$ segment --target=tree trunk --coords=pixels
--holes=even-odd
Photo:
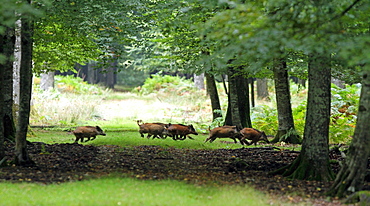
[[[331,71],[330,66],[327,62],[331,61],[327,58],[323,58],[323,56],[314,55],[309,59],[308,72],[309,82],[308,95],[308,99],[306,119],[304,134],[304,138],[300,155],[294,160],[292,164],[275,171],[274,173],[281,173],[285,176],[295,179],[301,179],[323,181],[329,181],[333,179],[333,173],[331,170],[329,163],[329,150],[328,139],[330,115],[330,100],[331,96],[330,89],[331,81],[330,83]]]
[[[194,74],[193,79],[194,77],[194,83],[196,88],[198,88],[198,90],[203,90],[205,89],[204,80],[204,76],[205,76],[203,72],[202,74],[198,75]]]
[[[262,78],[264,79],[257,79],[257,99],[263,100],[270,101],[268,90],[268,86],[267,82],[268,83],[266,78]]]
[[[32,48],[33,22],[29,18],[25,17],[26,18],[22,18],[21,29],[21,54],[20,77],[20,95],[19,116],[18,120],[16,133],[15,164],[22,166],[31,166],[36,164],[30,159],[27,150],[27,140],[26,140],[28,128],[30,111],[31,92],[32,84]]]
[[[207,93],[209,94],[211,102],[212,111],[213,117],[213,121],[218,118],[221,117],[222,117],[221,109],[219,97],[217,89],[215,82],[214,76],[212,74],[206,73],[205,74],[207,89]]]
[[[5,151],[4,141],[5,139],[4,124],[4,120],[6,116],[4,112],[6,103],[5,104],[6,88],[8,82],[5,81],[6,77],[6,75],[5,71],[9,69],[9,62],[11,62],[11,56],[13,55],[11,51],[10,51],[12,47],[11,46],[12,39],[11,28],[6,28],[5,34],[1,35],[0,36],[0,55],[4,55],[2,56],[6,58],[2,61],[0,61],[0,118],[0,166],[4,165]],[[14,44],[13,47],[14,49]],[[11,67],[12,69],[12,64]]]
[[[248,84],[249,82],[251,86],[250,87],[250,96],[251,106],[254,107],[255,107],[255,98],[254,83],[254,79],[252,78],[248,78],[247,80]]]
[[[13,115],[13,62],[15,43],[15,30],[13,26],[13,28],[7,27],[5,33],[2,37],[2,41],[1,45],[2,49],[1,53],[7,58],[2,66],[3,68],[3,78],[2,82],[3,92],[2,90],[4,103],[3,108],[3,116],[2,114],[3,130],[5,139],[14,142],[15,140],[15,127]]]
[[[240,75],[236,76],[236,83],[238,102],[239,113],[241,121],[241,124],[243,128],[246,127],[253,127],[250,125],[252,125],[251,121],[250,114],[249,87],[248,81],[244,76]]]
[[[13,103],[14,107],[12,108],[18,108],[19,106],[19,91],[20,93],[19,85],[20,87],[19,81],[20,77],[19,76],[20,65],[21,55],[21,39],[20,41],[21,35],[20,33],[21,21],[19,20],[16,21],[15,34],[15,49],[14,53],[13,72]],[[18,109],[15,109],[13,112],[14,117],[14,121],[18,120],[17,119],[18,113]]]
[[[370,118],[370,70],[368,67],[363,75],[363,79],[361,93],[360,101],[359,102],[358,117],[353,139],[350,145],[347,155],[339,172],[333,184],[329,190],[328,195],[333,196],[343,197],[349,195],[354,192],[359,191],[362,189],[367,168],[368,160],[370,153],[370,128],[368,123]]]
[[[291,106],[291,100],[289,84],[288,73],[286,62],[283,60],[276,60],[273,69],[274,74],[275,90],[277,106],[278,116],[278,131],[274,139],[270,142],[274,143],[282,141],[289,143],[298,144],[302,141],[295,129]]]
[[[40,88],[45,91],[47,91],[54,88],[54,71],[51,71],[47,73],[42,73],[41,76]]]
[[[242,76],[237,74],[235,68],[230,68],[228,78],[229,76],[229,82],[228,103],[228,107],[226,116],[225,121],[225,125],[231,125],[236,126],[240,129],[246,127],[252,127],[251,122],[250,115],[250,111],[249,92],[248,83],[247,79]]]

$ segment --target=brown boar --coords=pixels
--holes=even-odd
[[[80,126],[82,127],[78,127],[73,131],[71,132],[76,136],[75,143],[78,143],[79,139],[82,143],[85,137],[88,139],[84,142],[90,141],[90,138],[92,137],[91,141],[92,140],[94,140],[98,134],[99,135],[106,136],[106,135],[103,131],[99,126],[93,127],[95,126]]]
[[[236,126],[219,126],[221,127],[217,127],[211,130],[209,130],[210,132],[209,137],[204,141],[206,142],[208,141],[213,142],[215,139],[220,138],[230,138],[234,140],[234,143],[237,143],[237,140],[235,139],[239,139],[240,143],[243,144],[245,143],[240,139],[241,137],[241,136]]]
[[[162,123],[143,123],[142,120],[137,120],[137,123],[139,127],[139,132],[141,135],[141,137],[144,137],[144,133],[145,135],[147,132],[147,136],[148,140],[152,135],[154,140],[155,137],[160,138],[166,138],[168,133],[167,134],[167,129],[165,128],[166,124]]]
[[[258,129],[250,128],[243,128],[240,132],[241,136],[241,140],[250,145],[254,143],[256,145],[257,142],[262,140],[267,142],[268,144],[269,142],[269,141],[265,133],[265,132],[257,130]],[[247,140],[245,139],[252,140],[249,144]]]
[[[174,139],[172,140],[185,140],[187,136],[187,135],[191,134],[198,135],[198,134],[195,130],[193,126],[193,125],[174,124],[173,124],[169,123],[166,127],[167,130],[169,135],[170,136]],[[188,137],[191,139],[192,139],[189,135]]]

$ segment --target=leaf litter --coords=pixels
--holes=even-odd
[[[157,180],[168,179],[182,181],[192,184],[221,186],[226,185],[248,185],[260,191],[267,193],[276,199],[293,203],[309,202],[310,205],[344,205],[337,199],[329,199],[324,196],[332,182],[324,182],[297,180],[290,180],[278,175],[272,175],[268,173],[289,164],[298,156],[299,152],[288,150],[282,150],[275,147],[268,146],[249,148],[204,150],[190,149],[166,148],[159,146],[149,146],[145,145],[125,148],[112,145],[99,146],[85,145],[75,143],[55,144],[47,144],[36,142],[28,145],[29,156],[36,163],[36,167],[18,167],[13,165],[0,168],[0,181],[21,182],[29,182],[45,184],[69,182],[111,175],[148,180]],[[331,151],[330,157],[333,161],[332,166],[334,172],[339,172],[339,162],[343,159],[337,151]],[[14,144],[6,143],[6,158],[10,161],[14,156]],[[365,180],[365,189],[370,190],[370,183]]]

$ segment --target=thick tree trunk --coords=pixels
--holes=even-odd
[[[5,35],[2,36],[2,44],[1,42],[2,51],[1,53],[7,58],[2,66],[4,70],[2,83],[3,91],[2,90],[4,103],[3,108],[3,113],[2,117],[3,125],[4,131],[3,129],[5,139],[11,141],[15,142],[15,127],[13,115],[13,62],[15,43],[15,31],[14,27],[12,28],[7,27]]]
[[[221,109],[219,97],[217,89],[215,82],[214,76],[211,74],[205,73],[206,82],[207,88],[207,93],[209,94],[211,102],[212,111],[213,117],[213,121],[218,118],[221,117],[222,117]]]
[[[350,146],[345,160],[333,184],[328,193],[328,195],[333,196],[343,197],[349,195],[354,192],[360,191],[362,189],[367,168],[368,160],[370,153],[370,127],[368,123],[370,118],[370,69],[366,69],[368,70],[364,71],[363,78],[361,94],[359,105],[358,113],[358,117],[353,139]]]
[[[329,58],[325,58],[316,55],[311,57],[309,60],[308,72],[309,80],[308,99],[306,119],[304,134],[304,138],[300,155],[294,160],[292,164],[282,168],[273,173],[281,173],[285,176],[295,179],[301,179],[323,181],[329,181],[333,179],[333,173],[331,170],[329,163],[329,150],[328,139],[330,115],[330,100],[331,96],[330,89],[330,80],[331,74],[330,65],[326,62],[330,62]]]
[[[286,62],[282,60],[277,60],[273,68],[274,75],[275,89],[276,98],[278,115],[278,131],[274,139],[270,142],[274,143],[282,141],[289,143],[298,144],[302,141],[295,129],[291,106],[291,100],[289,84],[288,74]]]
[[[26,18],[22,18],[21,29],[21,46],[22,44],[21,53],[20,78],[20,97],[19,114],[16,133],[15,164],[22,166],[30,166],[35,164],[30,158],[27,151],[27,140],[26,140],[28,128],[29,121],[30,107],[31,96],[32,80],[32,47],[33,23],[30,19]]]
[[[246,127],[252,127],[250,116],[250,111],[249,92],[248,83],[247,79],[240,75],[236,73],[235,69],[230,68],[228,78],[229,76],[229,82],[228,103],[228,107],[226,116],[225,121],[225,125],[231,125],[236,126],[240,129]]]
[[[238,101],[239,113],[241,121],[241,124],[243,128],[246,127],[253,127],[250,125],[252,125],[251,121],[250,114],[249,87],[248,80],[244,77],[240,75],[236,76],[236,84]]]
[[[257,99],[263,100],[270,101],[268,89],[268,84],[266,83],[268,83],[266,78],[262,78],[264,79],[257,79]]]
[[[205,76],[203,72],[202,74],[198,75],[194,74],[193,79],[194,77],[194,84],[197,89],[198,87],[198,90],[203,90],[205,89],[204,80],[204,76]]]

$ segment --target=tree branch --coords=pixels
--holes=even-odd
[[[352,4],[339,14],[333,17],[332,20],[334,20],[343,16],[349,11],[358,3],[362,0],[355,0]]]

